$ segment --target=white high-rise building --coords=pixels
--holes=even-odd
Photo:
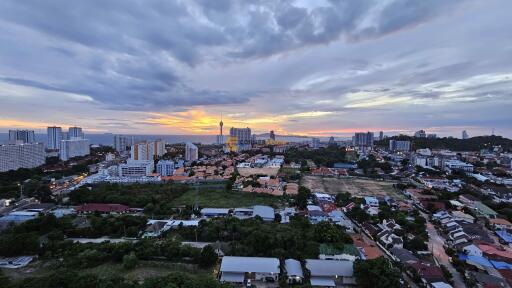
[[[59,154],[61,160],[65,161],[70,159],[70,158],[89,155],[90,153],[90,148],[89,141],[90,140],[86,139],[73,138],[69,140],[61,140],[60,150]]]
[[[463,130],[462,133],[462,139],[469,139],[470,138],[469,135],[466,130]]]
[[[9,130],[9,142],[12,143],[17,143],[15,142],[20,141],[23,143],[34,143],[35,141],[35,134],[33,130]]]
[[[11,170],[16,170],[20,168],[34,168],[43,165],[45,162],[45,158],[44,145],[41,143],[26,143],[22,144],[18,144],[0,145],[0,172],[3,172]]]
[[[190,162],[195,161],[198,159],[198,147],[192,143],[191,142],[187,142],[185,148],[185,160]]]
[[[373,146],[374,140],[374,133],[372,132],[357,132],[353,137],[352,141],[354,146]]]
[[[318,149],[320,146],[320,139],[318,138],[312,138],[311,147],[314,149]]]
[[[391,140],[389,142],[389,150],[392,151],[410,151],[411,147],[411,142],[409,141]]]
[[[153,173],[154,167],[154,160],[133,160],[129,159],[126,164],[120,164],[118,168],[119,177],[140,177],[149,176]]]
[[[131,139],[123,135],[114,135],[113,138],[113,145],[114,149],[118,152],[123,152],[127,150],[127,146],[131,146]]]
[[[156,171],[162,176],[172,176],[174,173],[174,162],[167,160],[159,160],[156,166]]]
[[[146,141],[135,144],[131,146],[131,160],[154,160],[159,157],[163,156],[164,152],[164,143],[160,140],[153,141]]]
[[[84,135],[81,127],[69,127],[68,134],[68,139],[78,138],[83,139],[84,137]]]
[[[53,126],[51,127],[47,127],[47,148],[52,150],[56,150],[60,149],[60,145],[62,138],[62,128],[60,127]]]

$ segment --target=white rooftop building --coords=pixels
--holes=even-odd
[[[251,257],[246,257],[224,256],[222,259],[220,270],[220,282],[239,283],[245,283],[246,277],[258,281],[269,281],[276,282],[278,279],[280,271],[280,264],[279,259],[275,258]]]

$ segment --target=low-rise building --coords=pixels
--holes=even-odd
[[[251,257],[246,257],[224,256],[220,268],[220,281],[230,283],[243,283],[248,279],[259,281],[277,282],[280,272],[280,264],[279,259],[275,258]]]
[[[308,269],[310,273],[310,282],[312,286],[327,287],[339,287],[336,285],[354,285],[355,281],[353,267],[353,262],[348,261],[326,260],[310,259],[306,259],[306,269]]]

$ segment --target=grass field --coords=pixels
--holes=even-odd
[[[395,182],[358,178],[334,178],[315,176],[305,176],[302,181],[302,185],[306,186],[314,192],[324,192],[330,194],[336,194],[342,192],[347,192],[356,197],[373,196],[390,196],[396,199],[403,199],[403,196],[396,191],[393,186]]]
[[[201,189],[197,194],[194,189],[189,191],[172,201],[173,206],[190,205],[194,205],[197,197],[198,205],[201,207],[224,208],[246,207],[256,205],[267,205],[275,207],[281,206],[280,205],[282,198],[276,196],[261,194],[241,192],[217,190]]]
[[[142,280],[146,278],[157,276],[164,276],[172,272],[185,272],[197,275],[198,274],[211,274],[210,270],[199,269],[196,265],[180,263],[175,263],[160,261],[140,261],[135,269],[127,270],[123,268],[121,263],[108,263],[92,268],[80,270],[83,273],[89,273],[104,277],[111,275],[123,275],[125,278],[133,280]]]
[[[198,274],[213,275],[210,270],[201,269],[192,264],[165,262],[167,261],[140,261],[135,269],[127,270],[123,268],[121,263],[106,263],[92,268],[80,269],[80,274],[94,274],[100,277],[105,277],[115,275],[121,275],[127,279],[136,280],[142,280],[149,277],[158,276],[164,276],[174,271],[184,272],[197,275]],[[48,275],[53,272],[51,263],[46,261],[36,261],[23,268],[15,269],[2,269],[2,271],[14,281],[21,280],[28,277],[38,277]]]

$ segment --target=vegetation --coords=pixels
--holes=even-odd
[[[225,252],[229,255],[271,257],[300,259],[313,258],[318,257],[320,243],[328,243],[338,246],[342,246],[347,243],[352,243],[352,239],[344,232],[342,227],[326,222],[317,225],[313,225],[304,217],[296,216],[291,219],[289,225],[283,225],[273,222],[264,222],[259,218],[254,219],[240,220],[236,218],[220,218],[209,221],[201,221],[197,229],[192,227],[183,227],[174,232],[186,239],[195,240],[197,235],[198,241],[213,242],[219,241],[230,243]]]
[[[393,170],[391,166],[388,162],[378,162],[375,157],[374,155],[369,155],[367,159],[363,159],[357,162],[358,168],[363,170],[363,173],[368,176],[376,175],[376,170],[374,169],[378,168],[382,169],[384,173],[389,173],[393,172]]]
[[[387,288],[400,287],[400,277],[398,272],[394,269],[390,265],[387,260],[380,256],[379,258],[371,260],[356,260],[354,264],[354,275],[356,279],[358,286],[364,288],[374,288],[385,287]]]
[[[8,288],[57,288],[66,287],[87,288],[91,287],[108,288],[158,288],[162,287],[171,288],[227,288],[232,286],[228,284],[221,284],[212,277],[205,275],[197,275],[180,272],[170,272],[167,276],[148,277],[143,281],[129,280],[118,274],[112,274],[105,277],[100,277],[94,274],[82,273],[78,271],[67,269],[60,269],[46,276],[29,278],[16,283],[10,283],[1,282],[7,286],[1,286]]]
[[[311,191],[307,187],[301,186],[300,185],[298,192],[298,193],[295,199],[296,199],[296,204],[299,209],[306,209],[306,208],[308,204],[308,200],[311,196]]]
[[[306,150],[294,148],[288,149],[285,154],[285,161],[288,163],[293,162],[297,163],[301,163],[306,160],[311,159],[317,165],[321,166],[332,167],[336,163],[345,162],[346,151],[344,147],[342,148],[333,145],[326,148],[322,148],[314,150]]]

